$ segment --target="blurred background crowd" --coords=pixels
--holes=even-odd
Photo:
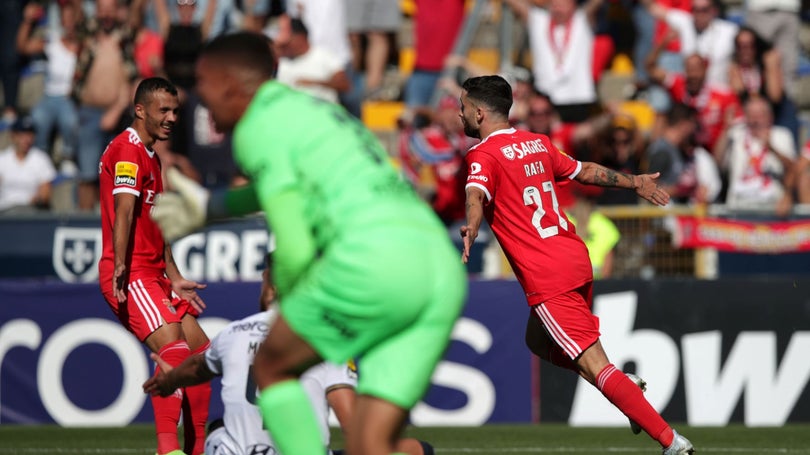
[[[181,89],[181,112],[171,140],[157,146],[164,166],[176,166],[208,187],[237,185],[244,181],[231,160],[229,138],[216,130],[194,90],[194,61],[202,44],[220,34],[249,29],[271,37],[279,59],[278,80],[330,102],[341,103],[379,135],[397,165],[449,226],[463,218],[464,152],[476,142],[464,136],[458,113],[459,83],[470,75],[501,74],[513,85],[512,121],[516,127],[549,135],[558,147],[573,156],[627,172],[661,172],[661,182],[679,205],[723,204],[733,210],[764,209],[778,217],[789,217],[797,204],[810,204],[810,119],[809,4],[803,0],[323,0],[5,0],[0,3],[0,77],[3,81],[0,120],[0,213],[58,212],[69,213],[97,211],[97,162],[108,141],[130,123],[133,88],[142,77],[166,76]],[[638,205],[632,192],[587,190],[570,184],[560,202],[580,224],[583,237],[602,232],[591,250],[612,249],[619,233],[601,220],[595,207]]]

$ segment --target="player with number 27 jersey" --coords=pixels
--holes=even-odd
[[[547,136],[509,128],[493,132],[470,150],[466,157],[468,170],[467,187],[474,186],[484,191],[487,200],[484,207],[485,218],[506,252],[515,274],[525,291],[528,305],[535,305],[559,294],[579,287],[592,280],[592,269],[585,244],[576,234],[574,225],[567,218],[557,202],[558,180],[575,178],[581,169],[581,163],[558,150]],[[525,248],[531,244],[539,244],[537,248]],[[566,261],[564,267],[559,261]]]
[[[462,86],[460,119],[468,136],[483,140],[467,154],[468,176],[466,187],[466,225],[459,228],[465,245],[461,260],[468,263],[470,252],[484,218],[488,221],[525,292],[530,308],[525,337],[526,343],[534,354],[550,363],[575,372],[594,386],[612,403],[630,419],[635,434],[644,431],[661,444],[663,455],[689,455],[695,453],[691,441],[677,434],[646,400],[642,392],[644,381],[624,374],[609,361],[600,341],[599,320],[592,312],[592,269],[585,244],[575,233],[573,226],[560,210],[557,197],[558,181],[571,178],[585,184],[632,189],[643,198],[658,205],[667,205],[670,196],[654,182],[660,174],[631,175],[617,172],[593,162],[580,162],[569,157],[555,148],[546,136],[517,131],[509,126],[508,115],[513,100],[512,87],[501,76],[482,76],[467,79]]]

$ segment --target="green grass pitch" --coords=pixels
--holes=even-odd
[[[431,442],[439,455],[490,454],[494,455],[569,454],[585,455],[608,454],[661,454],[659,447],[644,434],[637,436],[632,435],[628,428],[577,428],[556,424],[534,425],[488,425],[480,427],[436,427],[408,428],[407,435]],[[151,425],[134,425],[123,428],[90,428],[70,429],[53,426],[28,426],[4,425],[0,428],[0,455],[90,454],[135,455],[154,455],[154,437]],[[691,439],[700,454],[752,455],[757,454],[810,454],[810,425],[804,424],[773,428],[747,428],[737,425],[715,428],[690,428],[683,426],[675,426]],[[334,440],[336,447],[341,445],[341,436],[336,434]]]

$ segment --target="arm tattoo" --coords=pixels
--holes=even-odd
[[[618,186],[618,181],[620,173],[610,169],[602,167],[600,167],[597,171],[593,182],[597,185],[607,187],[614,187]]]

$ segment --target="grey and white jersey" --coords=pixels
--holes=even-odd
[[[252,370],[255,353],[269,331],[269,327],[277,315],[277,310],[273,308],[268,310],[231,323],[215,337],[205,355],[208,368],[214,373],[221,376],[221,396],[224,407],[223,421],[226,437],[220,437],[216,448],[212,447],[213,453],[247,454],[275,454],[270,437],[263,427],[261,415],[256,405],[258,390],[253,378]]]
[[[259,391],[253,379],[253,360],[260,344],[268,334],[278,310],[274,307],[268,310],[231,323],[215,336],[205,355],[207,366],[214,373],[222,377],[222,387],[221,396],[224,408],[224,426],[211,433],[206,440],[206,455],[276,455],[276,451],[271,438],[263,427],[262,417],[256,404]],[[312,367],[303,373],[300,380],[311,401],[321,429],[324,445],[328,447],[330,440],[328,421],[329,411],[326,395],[332,388],[345,387],[356,388],[357,378],[356,373],[349,366],[323,362]]]

